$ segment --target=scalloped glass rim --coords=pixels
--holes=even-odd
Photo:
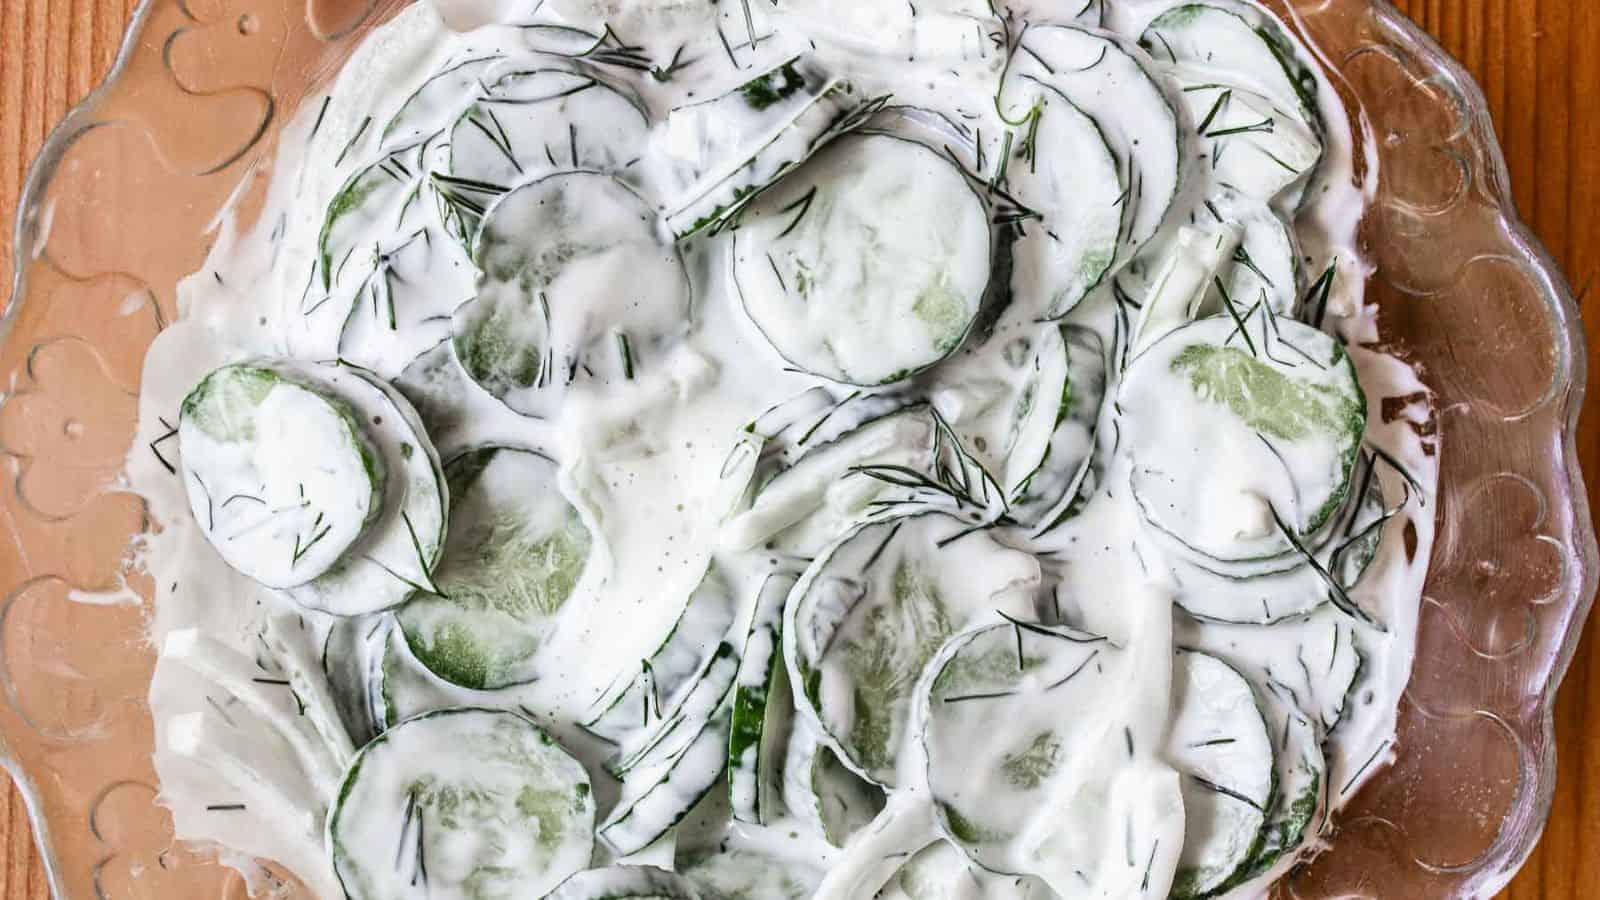
[[[152,524],[115,481],[128,447],[143,347],[174,311],[172,285],[202,262],[217,208],[233,196],[247,218],[257,209],[276,129],[395,0],[142,0],[109,77],[53,131],[26,179],[16,226],[14,291],[0,323],[0,367],[10,386],[0,400],[0,453],[14,477],[0,492],[0,587],[5,591],[0,613],[0,762],[21,786],[56,897],[243,897],[250,885],[202,852],[173,846],[148,761],[151,733],[143,699],[152,653],[141,636],[149,580],[127,564],[127,542]],[[1531,852],[1548,816],[1554,785],[1553,702],[1588,613],[1600,567],[1573,440],[1586,377],[1586,354],[1576,306],[1558,268],[1513,212],[1505,165],[1482,94],[1461,66],[1384,0],[1272,0],[1323,54],[1355,115],[1359,141],[1380,159],[1375,202],[1362,221],[1363,249],[1378,269],[1369,291],[1379,307],[1380,344],[1417,364],[1434,396],[1413,424],[1427,437],[1443,431],[1436,553],[1426,586],[1416,668],[1401,707],[1399,757],[1338,814],[1333,846],[1274,890],[1280,896],[1484,896],[1504,886]]]

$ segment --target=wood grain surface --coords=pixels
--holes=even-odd
[[[1591,348],[1600,347],[1600,294],[1587,290],[1600,270],[1600,18],[1590,0],[1396,0],[1398,5],[1465,63],[1483,87],[1507,153],[1517,205],[1581,294]],[[0,273],[9,292],[12,215],[26,170],[50,129],[76,101],[98,83],[111,64],[136,0],[0,0],[0,207],[4,230],[0,240]],[[1586,900],[1600,895],[1600,654],[1595,645],[1600,621],[1591,620],[1585,641],[1562,686],[1556,717],[1560,765],[1553,813],[1540,846],[1504,896],[1513,900]],[[42,900],[48,894],[21,797],[9,788],[0,809],[0,900]],[[1591,505],[1600,499],[1600,390],[1592,390],[1579,438],[1579,451],[1590,480]]]

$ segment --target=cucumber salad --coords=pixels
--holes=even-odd
[[[304,100],[254,191],[223,216],[206,266],[180,284],[180,314],[149,351],[128,478],[160,527],[134,549],[155,584],[154,762],[178,837],[214,848],[258,888],[349,900],[1256,897],[1334,838],[1340,806],[1390,760],[1431,547],[1436,448],[1428,393],[1405,362],[1383,353],[1355,234],[1373,169],[1315,55],[1266,9],[1233,0],[433,0],[371,31],[326,90]]]

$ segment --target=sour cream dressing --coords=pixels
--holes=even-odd
[[[161,436],[196,383],[218,366],[262,356],[326,362],[347,355],[351,320],[383,305],[375,281],[413,312],[419,347],[375,353],[370,364],[421,409],[452,410],[449,428],[430,435],[443,458],[484,443],[524,447],[557,461],[559,489],[595,537],[587,562],[532,663],[533,681],[486,694],[434,682],[439,704],[520,710],[586,765],[603,819],[620,790],[601,768],[608,750],[578,726],[661,642],[713,562],[740,606],[729,639],[741,645],[752,602],[777,559],[800,568],[884,493],[839,465],[825,466],[752,514],[750,494],[770,476],[753,423],[821,384],[838,400],[877,393],[923,400],[968,442],[1022,403],[1024,358],[1001,348],[1031,344],[1064,276],[1052,256],[1026,257],[1011,275],[1012,302],[972,308],[988,262],[972,259],[970,204],[994,221],[1017,215],[1028,184],[1071,185],[1073,173],[1042,159],[1027,180],[1027,125],[996,116],[1011,49],[1054,16],[1053,4],[1014,2],[1006,19],[975,0],[899,4],[812,0],[779,5],[570,0],[531,4],[441,0],[408,8],[363,43],[321,102],[311,102],[280,139],[267,211],[246,231],[227,216],[206,267],[179,285],[180,318],[155,340],[145,364],[138,449]],[[1185,839],[1179,773],[1160,748],[1172,717],[1173,650],[1193,648],[1274,676],[1329,632],[1359,649],[1359,676],[1320,752],[1327,758],[1305,846],[1315,849],[1327,815],[1393,756],[1396,707],[1410,670],[1421,586],[1431,550],[1435,457],[1415,428],[1430,413],[1418,403],[1387,420],[1380,400],[1426,391],[1404,362],[1359,347],[1377,338],[1354,231],[1367,198],[1354,183],[1348,119],[1326,77],[1314,82],[1323,154],[1314,172],[1269,205],[1294,226],[1300,292],[1326,308],[1323,326],[1345,339],[1368,404],[1364,443],[1390,461],[1371,466],[1393,519],[1381,528],[1374,558],[1347,595],[1359,618],[1328,603],[1271,625],[1215,624],[1182,611],[1197,555],[1153,534],[1129,488],[1135,463],[1120,442],[1118,386],[1140,351],[1196,315],[1226,314],[1209,275],[1237,258],[1245,226],[1210,221],[1205,209],[1230,171],[1272,182],[1274,161],[1240,152],[1221,165],[1179,83],[1198,77],[1178,67],[1159,81],[1184,136],[1178,189],[1137,247],[1124,228],[1066,320],[1100,336],[1110,368],[1104,404],[1082,427],[1099,449],[1082,503],[1055,527],[993,532],[1037,561],[995,608],[1027,590],[1052,622],[1106,639],[1119,650],[1105,708],[1086,710],[1082,727],[1109,735],[1041,782],[1012,854],[1059,896],[1128,897],[1173,881]],[[857,245],[831,255],[826,217],[789,231],[764,223],[809,195],[784,186],[752,206],[759,225],[652,246],[615,204],[551,241],[561,293],[544,324],[517,310],[488,331],[555,345],[568,375],[555,390],[530,381],[489,396],[486,383],[422,361],[460,354],[472,267],[493,264],[494,246],[405,258],[395,249],[416,229],[445,242],[491,200],[446,183],[463,202],[395,206],[404,229],[324,267],[327,210],[353,178],[402,141],[384,127],[440,72],[476,64],[465,101],[542,64],[626,91],[650,125],[642,146],[617,146],[634,128],[570,113],[572,128],[506,160],[529,184],[569,169],[668,218],[706,182],[697,155],[750,143],[761,122],[730,121],[723,135],[682,114],[800,56],[860,99],[887,97],[894,108],[834,146],[916,139],[938,172],[839,196],[849,238],[880,204],[906,215],[873,256]],[[346,621],[305,608],[235,571],[209,543],[186,485],[140,449],[128,458],[128,479],[162,527],[139,548],[158,590],[150,635],[161,652],[150,693],[162,794],[180,838],[213,844],[251,877],[266,877],[254,860],[277,861],[321,897],[344,895],[325,850],[324,826],[343,770],[366,739],[339,692],[374,670],[361,637],[390,627],[387,612]],[[725,786],[711,792],[680,826],[632,859],[665,866],[718,846],[786,859],[820,876],[813,897],[969,896],[912,891],[897,861],[937,842],[942,834],[916,741],[907,742],[881,812],[837,847],[799,818],[729,822]],[[817,309],[785,307],[769,317],[806,352],[792,361],[734,276],[762,274],[786,291],[807,259],[852,261],[817,283],[870,297],[875,278],[917,327],[863,316],[835,348]],[[1131,105],[1094,109],[1135,220],[1152,206],[1128,160],[1160,128]],[[1292,501],[1280,483],[1272,499],[1202,489],[1222,546],[1275,536],[1270,515]],[[1134,45],[1170,0],[1103,0],[1084,9],[1140,67],[1162,73],[1160,51]],[[1208,455],[1211,485],[1251,484],[1258,454]],[[951,235],[952,247],[914,260],[919,285],[894,282],[896,263],[924,233]],[[802,244],[793,259],[739,260],[738,241],[765,234]],[[520,223],[560,222],[550,199],[582,206],[597,194],[547,191],[516,213]],[[1258,896],[1300,856],[1291,851],[1231,888],[1230,896]],[[482,299],[521,301],[527,275],[497,265]],[[1201,429],[1220,409],[1174,401],[1165,429]],[[485,117],[488,153],[517,133],[515,103]],[[893,376],[925,367],[941,334],[965,344],[909,382]],[[1138,879],[1120,865],[1127,823],[1137,823]],[[450,152],[424,143],[412,163],[443,172]],[[796,727],[824,728],[797,686]],[[413,120],[461,127],[448,103]],[[843,359],[873,362],[873,377],[852,379]],[[1049,896],[985,886],[970,896]],[[916,429],[901,429],[883,452],[899,453]],[[779,129],[756,140],[782,146],[794,136]],[[833,382],[802,370],[823,357]],[[806,175],[807,149],[793,159],[796,180]],[[594,865],[613,856],[597,842]]]

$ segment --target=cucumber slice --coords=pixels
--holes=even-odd
[[[1097,332],[1083,326],[1063,324],[1048,331],[1036,357],[1032,392],[1025,391],[1023,401],[1013,418],[1016,423],[1008,448],[1005,481],[1012,520],[1031,527],[1054,518],[1078,493],[1094,455],[1096,434],[1107,385],[1107,362],[1103,342]]]
[[[354,173],[335,194],[326,211],[318,239],[318,271],[322,288],[331,294],[338,285],[342,296],[353,297],[359,288],[365,286],[378,265],[378,258],[384,251],[382,240],[413,229],[422,206],[418,201],[422,188],[422,155],[418,152],[404,152],[382,158],[376,163]]]
[[[1229,299],[1242,311],[1260,302],[1275,315],[1293,317],[1297,316],[1300,296],[1298,280],[1300,255],[1293,231],[1288,224],[1266,205],[1251,201],[1231,190],[1221,189],[1209,207],[1241,231],[1241,240],[1233,253],[1231,270],[1221,279]],[[1226,313],[1221,293],[1214,287],[1202,309],[1207,314]]]
[[[636,361],[644,359],[653,342],[686,326],[691,294],[687,274],[675,248],[656,239],[653,212],[639,196],[611,176],[586,172],[552,174],[506,194],[488,210],[475,246],[475,260],[482,273],[476,297],[455,311],[453,326],[455,356],[473,382],[520,414],[538,417],[551,415],[559,402],[561,388],[579,377],[619,380],[631,378]]]
[[[316,367],[322,383],[360,414],[387,469],[382,510],[378,518],[340,561],[316,579],[287,590],[299,604],[336,615],[355,616],[393,608],[418,591],[432,590],[432,572],[443,547],[447,523],[448,489],[439,460],[412,408],[397,391],[371,373],[348,365]]]
[[[1186,835],[1172,894],[1176,898],[1204,897],[1227,884],[1255,855],[1266,820],[1266,812],[1274,787],[1274,749],[1250,685],[1236,670],[1216,658],[1198,652],[1179,652],[1174,661],[1173,719],[1169,727],[1165,756],[1183,776],[1182,788]]]
[[[571,876],[554,891],[545,896],[544,900],[701,900],[701,895],[687,879],[670,871],[654,867],[619,865],[605,868],[588,870]]]
[[[819,44],[894,66],[908,60],[952,68],[978,64],[987,74],[993,71],[994,44],[991,36],[1002,27],[993,5],[984,0],[943,0],[910,4],[865,4],[848,0],[809,0],[775,5],[774,14],[780,26],[793,22],[795,30]]]
[[[689,862],[682,870],[682,874],[697,886],[706,900],[804,900],[810,898],[822,879],[823,873],[814,867],[763,854],[737,850],[711,854]]]
[[[1179,606],[1191,615],[1208,622],[1266,625],[1309,613],[1327,602],[1327,582],[1308,565],[1295,565],[1285,570],[1250,576],[1230,576],[1170,553],[1166,558],[1178,586],[1176,600]]]
[[[1018,48],[1011,54],[997,107],[1006,120],[1016,122],[1027,116],[1046,88],[1053,89],[1096,123],[1123,169],[1117,188],[1124,217],[1119,259],[1128,260],[1159,230],[1179,191],[1185,141],[1180,132],[1178,115],[1147,60],[1129,43],[1115,36],[1066,25],[1032,25],[1023,32]]]
[[[730,708],[726,694],[715,714],[705,721],[673,753],[666,753],[664,744],[628,773],[623,785],[622,798],[598,830],[598,834],[620,857],[636,853],[651,845],[686,816],[720,779],[727,761]]]
[[[870,417],[880,409],[877,403],[866,404],[864,409],[844,409],[801,435],[796,448],[800,456],[757,488],[749,508],[730,519],[723,529],[723,542],[735,549],[750,550],[804,522],[807,526],[796,541],[785,540],[785,549],[811,557],[845,530],[871,513],[874,502],[903,492],[873,474],[893,467],[932,475],[938,455],[940,426],[931,407],[925,404],[901,405],[892,400],[891,412]],[[831,440],[822,431],[828,424],[849,420],[849,427]],[[859,421],[858,412],[866,412],[869,417]]]
[[[1263,688],[1262,692],[1285,697],[1311,721],[1321,735],[1330,732],[1342,719],[1363,664],[1360,646],[1361,630],[1331,606],[1324,606],[1307,616],[1279,622],[1267,627],[1204,622],[1185,629],[1182,642],[1227,662]]]
[[[445,465],[453,521],[435,577],[436,593],[419,594],[396,613],[411,651],[422,664],[445,680],[475,690],[495,690],[535,678],[535,659],[586,567],[594,540],[579,513],[561,494],[556,463],[538,453],[506,447],[486,447],[460,455]]]
[[[1191,322],[1199,315],[1204,303],[1219,282],[1218,274],[1227,268],[1239,242],[1240,230],[1229,223],[1178,226],[1170,241],[1160,241],[1159,245],[1164,252],[1143,297],[1143,306],[1133,331],[1131,349],[1136,355],[1162,337]],[[1218,308],[1217,313],[1242,316],[1241,309],[1230,302]]]
[[[1103,24],[1105,0],[1069,0],[1065,2],[1058,0],[1006,0],[1000,5],[1015,21],[1028,22],[1042,22],[1061,21],[1064,16],[1073,24],[1091,28],[1100,28]]]
[[[670,714],[694,682],[694,676],[712,656],[732,625],[736,607],[732,592],[724,578],[714,565],[708,568],[700,583],[690,595],[673,627],[652,654],[628,680],[601,697],[592,716],[582,724],[586,729],[602,739],[621,746],[629,736],[649,728],[652,722]]]
[[[476,269],[458,242],[450,239],[443,223],[431,218],[423,204],[413,204],[397,229],[372,234],[373,242],[362,263],[365,279],[357,284],[339,338],[339,359],[373,370],[386,378],[394,378],[419,353],[449,336],[452,311],[473,294]]]
[[[1228,564],[1295,555],[1344,503],[1366,422],[1366,400],[1342,343],[1320,331],[1284,318],[1273,321],[1252,338],[1231,315],[1201,320],[1170,333],[1141,354],[1128,369],[1119,393],[1123,446],[1133,460],[1132,491],[1147,523],[1204,557]],[[1202,479],[1178,474],[1204,472]]]
[[[528,421],[482,391],[469,379],[456,360],[451,339],[447,336],[409,362],[394,381],[394,386],[412,404],[441,457],[452,459],[471,449],[493,445],[514,445],[528,434]]]
[[[1227,8],[1215,5],[1194,3],[1172,7],[1150,23],[1138,42],[1160,64],[1191,66],[1206,73],[1205,81],[1237,85],[1268,98],[1272,104],[1295,113],[1306,124],[1321,131],[1317,99],[1318,87],[1316,74],[1300,60],[1291,42],[1268,17],[1241,4]]]
[[[707,722],[728,705],[737,674],[740,660],[733,646],[725,642],[720,644],[692,680],[675,707],[665,712],[661,720],[654,728],[640,729],[625,738],[615,759],[607,764],[608,771],[620,780],[633,770],[657,760],[676,755],[705,728]]]
[[[789,598],[783,629],[786,656],[799,691],[795,695],[854,769],[881,785],[894,786],[907,774],[898,771],[910,730],[911,709],[923,668],[952,634],[1000,614],[1032,618],[1033,592],[1041,582],[1039,563],[1033,556],[1004,546],[979,524],[936,511],[871,522],[852,530],[811,563]]]
[[[1355,487],[1346,509],[1334,521],[1325,550],[1327,572],[1348,591],[1356,586],[1376,557],[1382,541],[1383,529],[1402,507],[1388,507],[1381,482],[1376,475],[1379,459],[1375,454],[1363,454],[1351,479]]]
[[[930,667],[922,741],[927,760],[927,783],[944,834],[979,864],[990,871],[1019,874],[1027,870],[1017,859],[1016,839],[1038,814],[1039,789],[1067,762],[1091,752],[1102,736],[1099,729],[1074,728],[1072,723],[1086,712],[1102,707],[1112,692],[1120,651],[1101,638],[1071,629],[1014,622],[980,628],[953,639]]]
[[[355,544],[381,512],[388,470],[387,461],[368,435],[357,410],[322,380],[319,366],[259,360],[225,366],[208,374],[183,400],[177,434],[190,509],[205,538],[229,566],[264,586],[281,589],[302,585],[329,570]]]
[[[835,138],[861,125],[884,101],[864,101],[806,57],[795,57],[714,99],[673,109],[668,115],[663,142],[680,189],[665,224],[678,241],[707,229],[720,229],[756,197]]]
[[[1312,612],[1334,597],[1329,581],[1337,582],[1348,597],[1375,556],[1381,539],[1382,528],[1395,511],[1385,507],[1381,486],[1372,469],[1376,458],[1361,456],[1353,474],[1351,495],[1344,508],[1306,543],[1321,572],[1302,556],[1223,565],[1162,534],[1157,534],[1178,588],[1177,603],[1193,616],[1203,620],[1220,623],[1268,624]]]
[[[907,861],[876,896],[877,900],[1056,900],[1057,896],[1043,881],[1035,877],[1002,876],[987,872],[975,865],[950,843],[941,841],[920,850]]]
[[[413,655],[398,624],[387,624],[374,640],[380,642],[373,681],[372,703],[381,731],[414,717],[453,707],[470,706],[489,708],[500,708],[499,704],[484,701],[488,698],[444,681],[425,668]]]
[[[1021,224],[1021,235],[1013,245],[1012,291],[1017,297],[1029,298],[1043,318],[1055,319],[1066,315],[1105,279],[1117,258],[1124,225],[1127,185],[1119,163],[1098,123],[1074,104],[1053,79],[1041,79],[1019,69],[1011,69],[1001,90],[1001,98],[1033,97],[1022,120],[1009,133],[1023,136],[1019,156],[1006,162],[1005,185],[1020,204],[1039,214],[1040,219]]]
[[[543,67],[506,73],[493,81],[454,123],[450,133],[449,171],[455,178],[508,188],[562,170],[581,170],[614,174],[626,180],[635,180],[636,149],[646,145],[650,125],[642,103],[632,91],[590,74],[563,68]]]
[[[920,144],[882,134],[841,138],[747,208],[734,235],[732,272],[745,311],[781,357],[802,370],[842,383],[872,386],[900,381],[944,359],[964,341],[977,316],[989,279],[992,247],[988,211],[963,174],[940,155]]]
[[[1182,86],[1181,94],[1193,120],[1203,126],[1196,131],[1199,142],[1205,153],[1200,159],[1210,168],[1211,179],[1261,203],[1270,203],[1292,187],[1302,184],[1321,158],[1322,148],[1318,134],[1295,114],[1275,105],[1267,98],[1242,88],[1209,81],[1209,74],[1176,65],[1169,70]]]
[[[594,802],[587,773],[548,734],[517,714],[463,707],[429,714],[396,725],[359,751],[346,773],[327,823],[328,845],[333,867],[350,900],[393,900],[412,898],[444,899],[543,894],[589,863],[593,845]]]
[[[870,824],[886,806],[887,800],[883,788],[860,777],[841,761],[836,753],[820,739],[814,727],[797,721],[789,736],[783,769],[783,789],[785,806],[790,814],[810,826],[832,846],[844,848],[853,835]]]
[[[786,669],[781,656],[781,627],[784,604],[798,577],[789,572],[774,572],[767,576],[758,592],[737,674],[728,747],[730,804],[734,819],[763,825],[776,815],[778,767],[791,701]]]
[[[1234,876],[1235,884],[1249,880],[1272,868],[1287,854],[1294,853],[1302,844],[1319,807],[1326,767],[1319,731],[1293,702],[1274,688],[1253,684],[1274,746],[1275,760],[1275,786],[1258,849],[1247,865]]]
[[[331,621],[323,638],[321,652],[321,667],[338,717],[355,746],[362,746],[387,727],[379,699],[380,671],[389,633],[389,622],[382,617],[369,620],[361,618],[339,618]]]
[[[390,121],[384,127],[381,138],[381,148],[390,153],[417,145],[443,132],[464,106],[481,93],[493,66],[504,58],[499,56],[485,56],[460,62],[444,69],[424,82],[405,102]]]

